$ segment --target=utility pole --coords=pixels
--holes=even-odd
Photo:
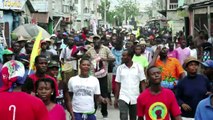
[[[106,28],[106,19],[107,9],[106,11],[107,5],[107,0],[105,0],[104,3],[104,28]]]
[[[80,1],[81,5],[81,26],[80,24],[81,28],[80,28],[81,30],[84,26],[84,14],[83,16],[84,12],[84,5],[83,1],[85,0],[80,0],[81,2]]]

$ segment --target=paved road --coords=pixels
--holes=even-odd
[[[114,109],[114,108],[113,104],[112,106],[108,105],[108,119],[106,120],[119,120],[119,110],[118,109]],[[97,120],[104,120],[102,115],[100,111],[100,109],[99,107],[96,113]],[[67,120],[71,120],[68,118],[70,118],[68,112],[67,114]]]
[[[114,109],[114,108],[113,104],[111,107],[109,104],[108,109],[108,119],[106,120],[119,120],[119,110],[118,109]],[[97,120],[103,120],[103,116],[101,115],[100,108],[99,108],[96,114],[97,118]]]

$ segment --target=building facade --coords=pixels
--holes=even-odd
[[[12,0],[8,1],[4,1],[0,2],[0,37],[4,39],[7,43],[7,44],[10,48],[11,42],[11,33],[14,29],[20,25],[28,23],[31,23],[31,16],[35,11],[30,0],[18,0],[20,1],[15,0]]]
[[[165,16],[166,18],[169,22],[170,26],[172,29],[172,35],[175,36],[177,32],[185,30],[184,29],[185,24],[184,20],[184,17],[178,14],[178,0],[158,0],[158,7],[159,5],[158,9],[159,8],[158,12]]]
[[[210,35],[213,31],[213,1],[211,0],[179,0],[179,8],[182,8],[182,11],[186,12],[188,16],[187,16],[189,19],[188,23],[190,24],[188,26],[189,30],[189,34],[195,36],[197,35],[199,31],[203,30],[204,31]]]

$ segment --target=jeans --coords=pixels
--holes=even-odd
[[[120,116],[120,120],[128,120],[128,113],[130,117],[130,120],[136,120],[137,116],[136,118],[136,113],[137,109],[136,108],[136,104],[130,105],[132,104],[127,104],[125,101],[121,100],[118,101],[119,105]]]
[[[106,76],[102,78],[98,78],[100,86],[101,94],[102,97],[104,98],[108,98],[108,83],[107,76]],[[108,104],[101,103],[101,112],[103,116],[103,117],[107,117],[108,116],[107,105]]]

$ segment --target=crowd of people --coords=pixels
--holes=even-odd
[[[66,115],[69,114],[72,120],[96,120],[96,111],[100,106],[103,119],[108,119],[108,106],[112,105],[120,111],[120,120],[145,120],[194,120],[209,120],[213,119],[213,99],[212,95],[213,89],[213,51],[212,47],[213,43],[212,36],[208,37],[203,31],[199,31],[199,36],[185,38],[181,31],[178,37],[172,38],[170,32],[164,32],[166,35],[151,34],[144,32],[142,28],[136,35],[124,28],[120,29],[101,29],[97,35],[92,34],[87,28],[83,28],[81,32],[73,31],[69,33],[65,31],[54,34],[49,38],[42,38],[40,45],[40,51],[34,62],[35,69],[30,69],[29,66],[31,59],[32,50],[34,46],[34,40],[28,40],[21,36],[16,40],[12,42],[11,48],[5,48],[1,51],[0,68],[0,113],[1,119],[6,120],[66,120]],[[110,98],[114,95],[114,101]]]

